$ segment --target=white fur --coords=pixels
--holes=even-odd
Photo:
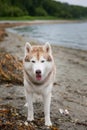
[[[51,77],[51,78],[47,81],[43,85],[37,86],[30,81],[29,82],[26,80],[26,76],[24,73],[24,78],[25,94],[28,107],[28,115],[27,120],[31,121],[34,120],[33,105],[33,95],[34,93],[42,95],[44,104],[45,121],[45,125],[50,126],[52,125],[50,118],[50,110],[51,98],[51,94],[54,78],[53,79],[54,75],[52,72]],[[38,61],[34,56],[28,64],[28,62],[24,62],[24,67],[33,79],[35,82],[36,80],[35,73],[37,69],[41,70],[42,78],[43,81],[45,78],[49,73],[52,70],[54,62],[47,62],[41,63],[41,60],[45,60],[43,61],[47,60],[45,59],[41,56],[40,60]],[[25,47],[26,51],[25,50],[25,55],[30,52],[27,51],[30,51],[32,48],[30,44],[28,46],[28,42]],[[47,47],[47,49],[51,55],[51,48],[48,46],[51,46],[47,43],[45,47]],[[32,60],[36,61],[34,62],[36,63],[32,63]],[[28,48],[29,46],[29,50]]]
[[[25,106],[28,106],[28,116],[27,120],[31,121],[34,120],[33,111],[33,93],[41,94],[43,98],[44,106],[45,120],[45,125],[49,126],[53,125],[52,124],[50,120],[50,111],[51,97],[52,85],[54,84],[50,84],[48,87],[44,88],[44,86],[41,87],[37,89],[38,88],[34,86],[33,88],[29,87],[29,85],[27,86],[25,85],[25,86],[27,89],[25,96],[26,94],[26,98],[27,102]],[[26,82],[28,81],[24,81]],[[23,83],[25,84],[27,83]]]

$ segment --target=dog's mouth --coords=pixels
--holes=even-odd
[[[42,78],[41,74],[36,74],[36,80],[40,81]]]

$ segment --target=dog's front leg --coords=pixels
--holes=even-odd
[[[31,93],[26,93],[26,97],[28,105],[28,115],[27,120],[30,121],[34,120],[33,107],[33,94]]]
[[[51,97],[51,92],[48,94],[44,94],[44,98],[43,96],[44,102],[44,107],[45,121],[45,125],[47,126],[51,126],[52,124],[50,118],[50,111]]]

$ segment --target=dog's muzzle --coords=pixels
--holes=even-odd
[[[42,79],[41,70],[36,70],[36,80],[38,80],[38,81]]]

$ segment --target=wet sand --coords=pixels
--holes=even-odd
[[[53,54],[54,56],[57,69],[55,84],[53,88],[53,94],[51,106],[51,118],[54,126],[55,126],[61,130],[87,130],[87,51],[78,50],[61,47],[56,46],[52,46],[53,50]],[[23,85],[13,85],[10,87],[6,87],[6,84],[1,84],[0,87],[0,104],[6,105],[9,104],[12,106],[16,107],[14,108],[19,108],[22,114],[26,116],[25,117],[27,116],[27,110],[24,106],[25,101],[24,94],[24,89]],[[13,55],[19,57],[17,58],[22,59],[24,55],[24,47],[26,40],[27,39],[23,36],[18,35],[7,32],[7,36],[8,35],[4,40],[0,42],[0,48],[3,49]],[[35,116],[36,120],[38,117],[39,119],[43,117],[43,105],[40,100],[40,102],[34,102]],[[64,110],[66,109],[70,112],[69,113],[68,115],[65,114],[61,114],[59,111],[60,108]],[[45,129],[43,124],[42,127],[38,128],[40,127],[38,126],[37,130],[43,129],[46,130],[46,127]],[[38,44],[36,41],[35,44]]]

